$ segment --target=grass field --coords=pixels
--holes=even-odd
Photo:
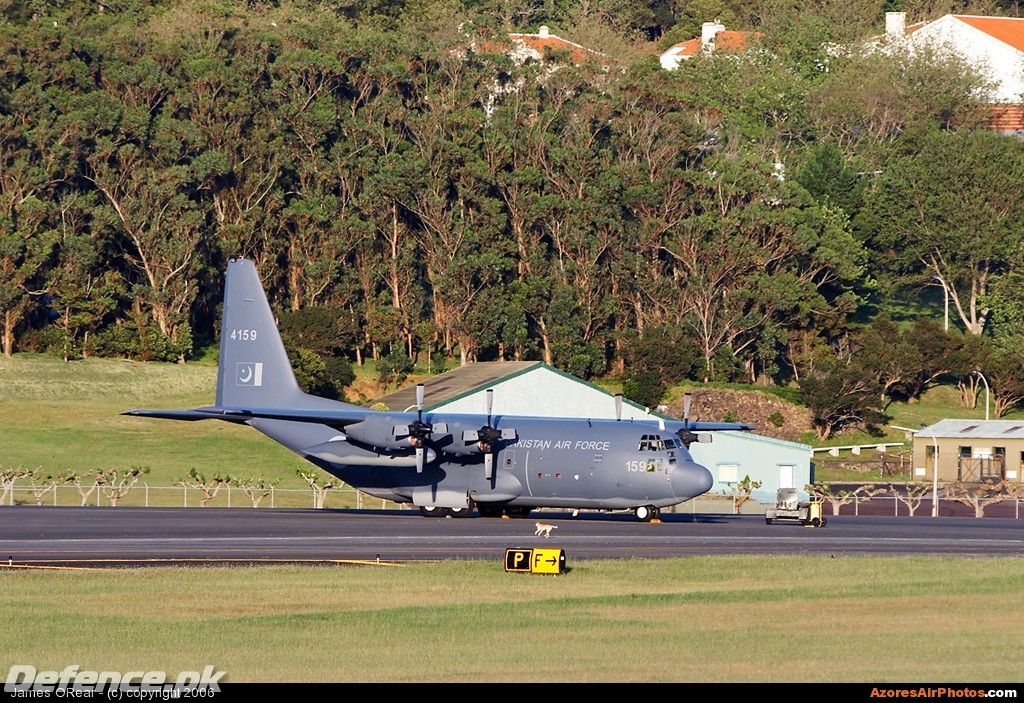
[[[183,365],[91,359],[67,363],[43,356],[17,355],[0,359],[0,417],[4,425],[0,468],[41,469],[44,473],[89,472],[98,469],[139,466],[148,470],[140,482],[161,487],[174,486],[194,468],[204,475],[229,474],[246,478],[258,476],[277,483],[283,505],[310,506],[308,486],[295,472],[315,467],[249,428],[217,422],[162,422],[120,415],[134,407],[184,408],[213,403],[217,368],[210,364],[191,363]],[[141,500],[140,491],[132,490],[123,504]],[[180,495],[168,495],[166,504],[181,505]],[[162,494],[152,494],[158,505]]]
[[[499,562],[445,562],[399,566],[176,568],[94,571],[5,571],[0,577],[0,598],[6,618],[0,661],[60,671],[69,664],[96,670],[202,671],[207,664],[225,672],[224,682],[941,682],[1020,682],[1018,655],[1024,645],[1024,559],[741,557],[570,562],[567,573],[557,576],[506,574]]]

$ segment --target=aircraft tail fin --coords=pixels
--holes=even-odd
[[[240,258],[229,261],[227,269],[223,304],[216,402],[217,406],[240,407],[298,407],[307,398],[298,385],[256,268],[252,261]]]

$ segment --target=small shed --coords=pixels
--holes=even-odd
[[[621,419],[676,419],[624,399],[618,409],[614,394],[601,387],[537,361],[521,362],[485,362],[470,364],[424,380],[424,412],[487,413],[485,391],[494,389],[492,414],[605,419],[615,419],[619,411]],[[796,488],[807,497],[803,487],[814,482],[811,446],[741,431],[716,431],[712,443],[693,443],[689,449],[695,460],[710,470],[716,481],[709,494],[731,496],[735,485],[746,477],[761,484],[751,495],[754,500],[767,503],[774,502],[778,488]],[[416,389],[413,385],[381,398],[376,401],[393,411],[412,411],[416,409]]]
[[[1020,483],[1024,466],[1024,420],[945,419],[917,431],[914,436],[913,466],[915,480],[961,481],[965,483],[1009,481]]]
[[[748,477],[761,485],[750,494],[753,499],[763,503],[774,503],[779,488],[797,488],[801,501],[810,498],[804,486],[814,483],[814,467],[810,458],[812,446],[742,431],[723,431],[713,433],[713,442],[709,444],[692,444],[690,450],[695,460],[710,470],[717,481],[710,493],[732,496],[734,485]]]

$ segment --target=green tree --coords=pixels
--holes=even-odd
[[[231,482],[231,477],[215,474],[208,476],[199,472],[196,468],[191,468],[187,476],[179,480],[178,484],[187,488],[192,488],[200,491],[201,495],[200,503],[202,507],[206,507],[219,493],[221,489],[229,487]]]
[[[377,361],[377,376],[380,383],[385,386],[398,386],[406,379],[413,370],[412,360],[407,356],[402,348],[393,348],[392,352]]]
[[[845,162],[842,153],[834,142],[824,142],[816,147],[807,161],[797,174],[797,181],[817,200],[839,206],[849,218],[855,217],[859,210],[863,195],[865,181],[860,178],[856,169]]]
[[[985,119],[984,110],[979,109],[979,99],[992,85],[975,62],[955,52],[949,47],[924,47],[913,52],[889,45],[884,51],[865,52],[859,48],[866,34],[861,34],[856,41],[844,42],[849,51],[830,51],[821,64],[829,69],[819,73],[820,79],[808,88],[805,100],[818,137],[835,143],[844,154],[856,154],[866,176],[876,171],[888,171],[894,156],[915,154],[931,133],[962,127],[982,127]],[[871,21],[878,22],[879,12]]]
[[[273,493],[274,488],[279,481],[269,481],[261,477],[252,477],[244,478],[230,477],[229,484],[239,486],[250,500],[253,508],[258,508],[260,504],[265,498]]]
[[[131,66],[114,61],[105,79],[106,90],[96,98],[101,104],[100,112],[115,119],[94,124],[95,140],[86,151],[86,178],[93,183],[106,202],[123,238],[122,248],[131,272],[132,292],[137,304],[132,316],[141,336],[152,334],[157,337],[151,348],[160,349],[159,337],[165,338],[173,355],[184,361],[191,353],[190,307],[198,293],[193,282],[202,265],[205,215],[197,200],[195,173],[187,164],[200,152],[200,135],[189,123],[176,116],[167,98],[175,82],[151,57]]]
[[[354,382],[355,376],[350,364],[342,358],[330,356],[325,357],[313,350],[303,347],[293,347],[288,350],[289,360],[293,368],[298,385],[304,392],[331,399],[345,400],[344,388]]]
[[[325,476],[324,472],[309,470],[297,469],[296,473],[307,482],[314,496],[314,509],[323,509],[328,492],[343,485],[341,481],[335,477],[330,475]]]
[[[58,176],[52,170],[36,142],[48,142],[48,99],[37,89],[27,83],[4,91],[0,119],[0,342],[4,355],[10,357],[13,353],[18,329],[25,325],[27,314],[46,291],[44,287],[46,265],[53,247],[51,200],[54,196],[53,180]],[[18,81],[17,71],[28,67],[7,64],[6,68],[11,81]]]
[[[180,110],[201,136],[203,148],[192,163],[199,189],[208,195],[206,203],[215,226],[214,236],[216,252],[222,257],[243,256],[253,260],[263,274],[271,273],[286,247],[282,209],[286,200],[283,186],[289,166],[284,135],[280,125],[280,93],[270,89],[269,55],[280,56],[283,37],[268,23],[235,24],[228,33],[225,29],[233,20],[190,3],[173,7],[150,22],[154,32],[164,37],[183,56],[177,70],[182,80],[175,94]]]
[[[894,400],[908,401],[920,398],[924,392],[947,379],[950,374],[967,375],[983,361],[981,346],[959,336],[946,333],[936,321],[920,318],[908,327],[899,326],[887,313],[882,313],[854,336],[852,342],[857,368],[871,377],[881,387],[883,405],[886,406]]]
[[[143,475],[149,473],[149,467],[132,466],[130,467],[119,467],[95,471],[96,482],[112,507],[118,505],[119,501],[125,497]]]
[[[646,328],[642,335],[631,335],[625,345],[626,363],[631,375],[651,373],[659,386],[663,389],[687,379],[693,379],[701,363],[701,350],[693,339],[685,334],[681,328],[668,325],[654,325]]]
[[[1024,177],[1024,145],[1018,140],[986,131],[935,132],[924,141],[920,153],[895,160],[878,178],[864,206],[871,223],[868,245],[876,252],[877,262],[891,277],[890,287],[899,290],[927,284],[936,276],[943,282],[950,298],[951,310],[968,334],[982,335],[991,312],[986,297],[1001,277],[1018,270],[1024,262],[1024,195],[1019,186]]]
[[[1020,408],[1024,400],[1024,354],[1020,351],[996,353],[989,367],[983,372],[991,385],[994,418],[1003,417],[1007,412]]]
[[[751,499],[752,493],[763,485],[763,481],[755,481],[751,479],[749,475],[745,475],[742,480],[731,484],[728,490],[723,490],[723,495],[730,496],[732,500],[733,514],[740,514],[743,505]]]
[[[660,404],[667,390],[667,386],[657,371],[637,369],[629,372],[623,383],[623,396],[647,408],[655,408]]]
[[[878,427],[886,418],[879,409],[880,385],[855,366],[834,362],[830,367],[820,370],[815,376],[804,378],[799,385],[803,404],[813,412],[813,423],[818,440],[825,440],[850,428],[861,428],[869,432],[878,432]]]
[[[57,232],[56,253],[47,278],[48,299],[53,318],[50,326],[60,331],[60,353],[66,361],[79,356],[88,356],[92,349],[89,337],[115,318],[127,294],[122,276],[117,270],[103,267],[105,248],[110,244],[101,238],[103,228],[93,226],[92,216],[95,212],[89,194],[72,195],[58,205],[60,212],[60,228]]]

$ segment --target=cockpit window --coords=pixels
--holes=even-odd
[[[662,452],[669,448],[676,446],[671,438],[666,440],[657,435],[643,435],[639,443],[638,450],[641,451]]]

